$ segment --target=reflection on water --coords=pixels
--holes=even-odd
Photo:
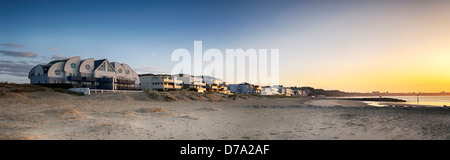
[[[383,102],[367,101],[363,101],[367,104],[373,106],[384,107],[389,105],[393,105],[406,106],[404,105],[412,106],[416,105],[421,106],[430,106],[441,107],[444,105],[450,106],[450,96],[400,96],[382,96],[385,98],[394,98],[399,99],[406,100],[406,102]],[[380,97],[370,96],[365,97],[361,96],[362,97],[350,97],[353,98],[378,98]],[[418,98],[419,100],[416,99]]]
[[[382,104],[383,102],[368,101],[362,101],[365,103],[371,106],[382,107],[386,107],[387,105],[386,104]]]

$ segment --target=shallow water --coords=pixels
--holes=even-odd
[[[412,106],[410,105],[430,106],[441,107],[444,105],[450,106],[450,96],[447,95],[443,96],[394,96],[382,96],[385,98],[393,98],[405,100],[408,102],[389,102],[390,104],[403,105],[407,105]],[[369,105],[383,107],[383,106],[387,106],[387,103],[385,102],[365,101],[364,102]],[[362,96],[360,97],[350,97],[353,98],[380,98],[377,96]],[[347,97],[346,97],[344,98],[349,98]]]

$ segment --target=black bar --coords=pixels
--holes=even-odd
[[[153,140],[149,141],[0,141],[0,145],[4,146],[4,156],[15,153],[15,151],[32,155],[36,158],[51,155],[66,155],[72,158],[79,156],[81,157],[89,155],[90,158],[117,158],[121,156],[132,158],[142,157],[146,159],[282,159],[279,157],[287,157],[290,159],[317,159],[330,158],[335,159],[339,158],[352,159],[391,159],[395,157],[404,159],[408,157],[425,156],[429,159],[433,159],[448,154],[447,150],[449,145],[448,141],[316,141],[262,140],[167,140]],[[182,154],[183,148],[188,146],[192,148],[205,147],[214,147],[213,154]],[[233,145],[231,153],[229,147],[226,152],[225,145]],[[256,150],[259,145],[263,150]],[[266,144],[266,151],[262,148]],[[238,144],[240,148],[233,146]],[[242,150],[245,145],[246,151]]]

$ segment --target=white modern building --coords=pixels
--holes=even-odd
[[[52,61],[45,65],[38,65],[32,68],[28,76],[31,84],[45,84],[65,86],[70,86],[67,88],[88,88],[93,89],[126,90],[140,90],[140,81],[136,72],[131,69],[127,64],[115,62],[110,62],[106,59],[96,60],[92,58],[82,60],[77,56],[66,59]]]
[[[282,95],[289,96],[290,96],[294,95],[294,91],[291,89],[287,87],[283,87],[283,85],[274,85],[273,87],[277,89],[278,89],[278,93]]]
[[[179,90],[183,88],[183,82],[175,77],[168,74],[142,74],[138,76],[140,77],[141,85],[142,89],[152,90],[157,91],[158,91]]]
[[[261,86],[259,85],[250,84],[245,82],[246,83],[236,84],[231,84],[228,86],[228,90],[232,93],[236,93],[251,94],[260,94],[261,92]]]
[[[261,95],[276,95],[281,94],[278,92],[278,88],[277,88],[270,86],[263,86],[261,89]]]
[[[178,74],[174,75],[164,74],[139,74],[142,89],[146,89],[150,90],[161,91],[175,90],[184,89],[196,88],[198,92],[202,92],[202,93],[207,91],[212,92],[217,92],[227,94],[231,93],[227,89],[228,83],[222,81],[218,79],[206,78],[202,76],[196,76],[185,74]]]
[[[185,74],[178,74],[172,76],[177,79],[182,81],[183,85],[183,89],[185,89],[196,88],[198,92],[204,93],[206,91],[207,85],[204,80],[202,76],[196,76]]]

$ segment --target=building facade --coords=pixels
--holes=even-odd
[[[228,90],[232,93],[252,94],[261,94],[261,87],[260,85],[256,85],[247,83],[242,83],[240,84],[231,84],[228,86]]]
[[[95,60],[91,58],[82,60],[78,56],[65,59],[52,61],[45,65],[37,65],[31,69],[28,76],[31,84],[68,84],[72,85],[72,88],[85,88],[96,89],[119,90],[140,90],[140,81],[136,72],[131,69],[127,64],[115,62],[109,62],[107,59]]]
[[[222,81],[217,79],[208,79],[201,76],[196,76],[185,74],[167,75],[169,74],[139,74],[142,89],[145,89],[157,91],[161,91],[176,90],[185,89],[187,90],[191,88],[196,88],[198,92],[217,92],[227,94],[231,93],[227,89],[228,83]]]
[[[261,95],[278,95],[281,93],[279,93],[277,88],[270,86],[265,86],[261,87]]]
[[[141,86],[143,90],[163,91],[175,90],[179,90],[183,88],[183,84],[182,81],[177,79],[177,78],[167,74],[140,74],[139,77],[141,82]]]
[[[207,85],[202,76],[196,76],[185,74],[178,74],[172,76],[177,79],[182,81],[183,85],[183,89],[188,89],[193,88],[197,89],[197,93],[198,92],[204,93],[207,89]]]

